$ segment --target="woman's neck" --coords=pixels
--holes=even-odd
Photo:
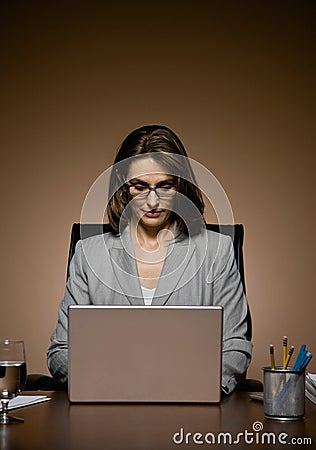
[[[156,251],[160,248],[167,247],[174,236],[173,234],[174,230],[174,225],[175,224],[171,223],[166,226],[160,228],[150,227],[143,227],[139,222],[136,226],[132,222],[131,227],[131,233],[134,246],[139,247],[146,251],[152,252]]]
[[[133,243],[135,254],[137,267],[141,285],[150,289],[157,287],[158,282],[165,260],[170,242],[173,238],[173,233],[174,227],[172,223],[167,227],[156,229],[149,229],[139,226],[135,227],[131,225],[131,236]]]

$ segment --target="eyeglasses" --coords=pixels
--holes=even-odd
[[[165,184],[157,187],[151,188],[148,186],[136,183],[137,184],[127,184],[128,190],[131,196],[141,198],[147,198],[151,191],[155,192],[156,195],[160,198],[168,198],[172,197],[176,193],[177,187],[175,184]]]

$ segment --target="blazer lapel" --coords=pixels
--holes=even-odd
[[[174,291],[178,284],[190,261],[195,250],[196,246],[187,238],[182,241],[170,243],[162,271],[158,283],[153,300],[152,305],[164,305],[168,300],[170,296]],[[190,275],[188,272],[187,274],[188,278]]]
[[[133,246],[130,235],[129,227],[126,227],[122,234],[119,238],[116,238],[112,246],[109,250],[113,270],[122,291],[126,296],[131,305],[144,305],[144,302],[139,279],[136,263]]]

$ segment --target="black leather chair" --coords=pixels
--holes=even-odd
[[[207,229],[227,235],[232,238],[236,263],[240,273],[241,281],[246,294],[246,288],[244,272],[243,244],[244,238],[244,228],[242,224],[227,224],[223,225],[213,224],[206,224]],[[74,254],[77,242],[81,239],[112,231],[109,224],[86,224],[74,223],[72,227],[67,268],[67,280],[69,275],[69,268],[70,262]],[[58,383],[51,377],[35,374],[28,376],[27,390],[50,390],[63,389],[66,387]],[[236,390],[241,391],[254,391],[258,392],[263,390],[262,383],[257,380],[247,379],[245,374],[238,384]],[[249,306],[248,304],[247,321],[247,339],[251,341],[252,335],[252,321]]]

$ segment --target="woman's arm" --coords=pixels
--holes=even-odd
[[[224,237],[220,239],[219,253],[216,259],[218,264],[214,264],[213,279],[213,303],[223,307],[223,348],[222,371],[222,384],[223,390],[227,393],[232,392],[241,376],[245,373],[250,363],[252,351],[252,344],[247,339],[247,315],[248,307],[235,259],[233,246],[230,238]]]
[[[82,248],[81,241],[78,241],[75,252],[70,264],[69,273],[69,277],[66,286],[65,294],[59,306],[58,319],[57,325],[51,337],[51,342],[47,354],[47,365],[53,377],[58,381],[62,383],[67,382],[68,376],[68,306],[74,304],[89,304],[90,301],[86,276],[83,269],[82,258]]]

